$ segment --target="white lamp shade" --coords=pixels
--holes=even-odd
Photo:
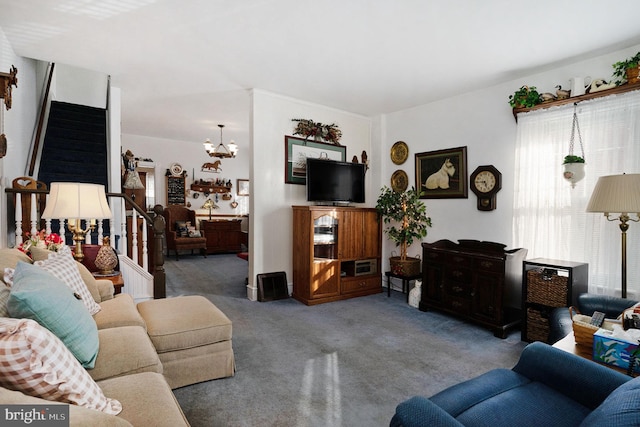
[[[106,219],[111,217],[111,211],[107,202],[104,185],[94,184],[67,182],[55,182],[51,184],[49,196],[46,207],[41,218],[50,219],[61,219],[65,218],[74,219]]]
[[[623,174],[621,175],[603,176],[599,178],[594,189],[586,210],[588,212],[617,213],[640,213],[640,174]]]

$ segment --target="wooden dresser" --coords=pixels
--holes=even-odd
[[[441,240],[434,243],[423,243],[423,280],[421,301],[419,305],[419,310],[437,309],[493,329],[496,337],[505,338],[509,329],[519,324],[521,317],[521,299],[522,265],[527,253],[526,249],[505,250],[505,245],[491,242],[484,242],[473,240],[460,240],[458,244],[447,240]]]
[[[200,224],[200,228],[204,233],[206,238],[207,244],[206,248],[207,254],[222,253],[234,253],[241,252],[241,244],[243,240],[243,234],[241,230],[241,220],[202,220]]]

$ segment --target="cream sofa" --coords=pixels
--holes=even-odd
[[[70,421],[72,426],[117,426],[122,425],[145,426],[189,426],[188,422],[170,389],[196,382],[233,375],[235,368],[231,346],[231,323],[217,308],[201,297],[181,297],[168,300],[155,300],[142,303],[151,313],[146,315],[146,322],[131,296],[127,294],[113,295],[113,286],[109,280],[96,280],[84,266],[79,265],[81,276],[101,310],[93,316],[98,329],[99,349],[94,368],[87,371],[107,397],[119,400],[123,408],[122,412],[116,416],[70,404]],[[176,313],[194,310],[193,303],[205,312],[210,320],[204,326],[201,321],[190,328],[187,319],[178,329],[166,326],[162,315],[157,313],[157,308],[172,304]],[[0,404],[29,404],[50,402],[0,387]],[[0,249],[0,271],[4,271],[5,267],[14,267],[18,261],[31,262],[29,257],[16,249]],[[165,377],[163,363],[155,347],[162,349],[167,364],[176,366],[168,369],[170,375]],[[198,376],[182,376],[191,371],[204,371]],[[179,345],[183,341],[189,342],[191,348],[186,349]],[[203,363],[202,369],[188,369],[199,363]],[[148,323],[155,332],[150,338],[148,331]]]

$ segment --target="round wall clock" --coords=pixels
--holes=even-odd
[[[485,166],[478,166],[470,177],[470,188],[476,195],[478,199],[477,204],[477,209],[483,211],[488,211],[496,209],[496,194],[501,188],[501,174],[493,165],[487,165]]]
[[[392,174],[391,181],[391,186],[394,191],[399,192],[403,192],[407,189],[408,185],[408,176],[405,171],[401,170],[397,170]]]
[[[403,163],[407,160],[409,152],[408,146],[405,142],[401,141],[396,141],[398,142],[394,143],[391,149],[391,159],[393,163],[399,165]]]

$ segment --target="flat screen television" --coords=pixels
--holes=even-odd
[[[306,175],[307,201],[323,204],[338,204],[361,203],[365,203],[365,174],[366,168],[364,164],[307,158]]]

